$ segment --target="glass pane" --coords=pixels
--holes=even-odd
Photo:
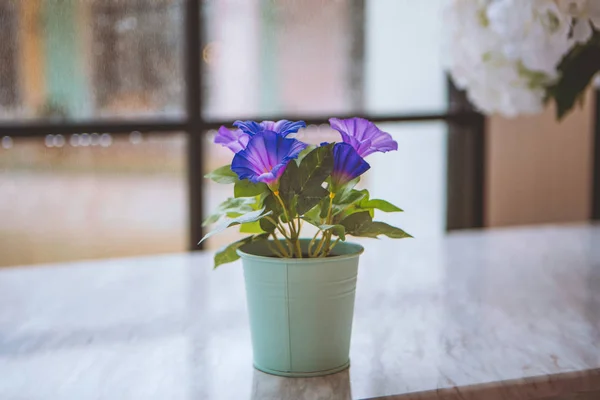
[[[182,117],[184,108],[182,51],[183,45],[183,0],[3,0],[0,4],[0,34],[3,39],[0,47],[0,119],[34,119],[73,120],[105,118]]]
[[[367,0],[366,5],[365,28],[364,92],[366,112],[377,114],[412,113],[426,113],[445,112],[447,108],[446,79],[443,65],[442,28],[443,20],[442,15],[444,0],[415,1],[411,0]]]
[[[446,223],[446,176],[447,154],[447,125],[442,122],[424,122],[420,123],[397,123],[377,124],[381,129],[390,133],[398,143],[398,152],[376,153],[368,156],[367,160],[372,167],[361,179],[359,187],[368,189],[372,198],[384,199],[402,208],[404,213],[377,213],[377,219],[401,227],[414,236],[420,238],[445,234]],[[216,132],[209,132],[205,139],[204,174],[231,162],[233,154],[229,149],[211,143]],[[206,181],[204,215],[214,212],[219,203],[229,197],[233,197],[233,186]],[[319,126],[311,125],[296,134],[298,139],[311,144],[318,144],[324,141],[332,142],[341,140],[338,132],[324,124]],[[238,228],[231,228],[207,240],[207,248],[217,248],[246,236],[238,232]],[[307,230],[303,236],[309,236],[311,231]]]
[[[187,214],[185,167],[185,135],[177,133],[167,134],[144,134],[133,132],[125,135],[112,135],[108,133],[86,133],[70,135],[49,135],[36,139],[1,138],[0,149],[0,265],[16,265],[96,258],[116,257],[182,251],[186,250]]]
[[[388,223],[401,227],[417,238],[441,235],[445,233],[446,221],[447,128],[444,122],[425,122],[423,123],[399,123],[377,124],[381,129],[391,134],[398,143],[398,152],[376,153],[368,156],[367,160],[371,166],[371,170],[367,172],[361,181],[361,185],[369,190],[373,198],[385,199],[406,211],[402,213],[379,214],[379,218]]]
[[[440,32],[442,1],[372,0],[363,3],[350,0],[327,1],[317,0],[245,1],[223,0],[205,3],[204,18],[207,31],[207,42],[203,50],[206,87],[205,115],[212,119],[233,119],[263,115],[324,115],[357,113],[394,114],[416,112],[438,112],[446,109],[445,77],[441,63],[442,46]]]

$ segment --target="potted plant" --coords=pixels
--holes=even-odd
[[[206,176],[216,182],[234,185],[234,196],[223,202],[204,224],[219,223],[202,240],[229,227],[241,225],[241,231],[253,234],[228,246],[215,253],[214,267],[242,258],[245,279],[255,366],[258,370],[282,376],[317,376],[336,372],[348,367],[350,340],[359,257],[363,250],[362,245],[346,242],[347,236],[405,238],[410,236],[403,230],[373,219],[375,210],[398,213],[401,209],[384,200],[371,199],[368,191],[355,189],[360,178],[370,167],[364,158],[372,153],[397,150],[397,144],[388,133],[383,132],[372,123],[362,118],[341,119],[331,118],[330,125],[341,134],[342,142],[311,146],[289,136],[307,125],[301,121],[236,121],[234,131],[221,126],[214,142],[227,147],[235,153],[231,165],[223,166]],[[302,238],[301,229],[309,226],[316,232],[311,238]]]

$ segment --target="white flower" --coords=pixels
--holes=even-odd
[[[516,61],[520,60],[526,68],[535,71],[543,72],[551,77],[556,77],[557,73],[556,68],[567,51],[571,48],[573,43],[569,38],[570,25],[571,17],[560,10],[554,0],[497,0],[488,6],[486,12],[489,22],[489,27],[503,39],[503,53],[508,58]]]
[[[557,68],[565,54],[571,49],[575,42],[569,35],[573,16],[565,10],[566,5],[556,2],[568,0],[451,0],[446,13],[449,30],[447,37],[448,68],[458,88],[466,89],[469,99],[480,109],[488,114],[497,113],[511,117],[520,114],[540,113],[544,106],[545,87],[560,76]]]
[[[596,0],[559,0],[559,6],[562,12],[575,18],[576,21],[573,27],[573,39],[579,43],[584,43],[588,41],[592,35],[592,24],[596,29],[600,29],[600,1]]]

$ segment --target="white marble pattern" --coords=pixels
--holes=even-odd
[[[600,227],[583,226],[555,226],[458,233],[439,240],[364,241],[367,250],[361,260],[351,352],[351,370],[326,377],[297,379],[273,377],[253,369],[241,268],[239,264],[226,265],[213,272],[210,254],[188,254],[0,269],[0,399],[341,399],[383,397],[390,399],[521,399],[584,400],[600,398]]]

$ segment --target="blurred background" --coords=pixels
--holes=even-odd
[[[556,122],[552,108],[539,115],[512,119],[480,115],[450,81],[444,69],[444,0],[0,0],[0,265],[7,266],[197,250],[202,218],[232,193],[232,187],[216,185],[203,178],[204,173],[230,162],[232,153],[211,143],[216,129],[237,119],[306,119],[308,126],[298,137],[314,143],[339,137],[326,124],[328,117],[366,116],[397,139],[400,151],[370,156],[371,171],[361,181],[376,198],[384,198],[406,210],[403,214],[386,216],[386,220],[421,238],[443,235],[452,230],[529,224],[587,222],[600,216],[597,203],[600,184],[594,173],[595,133],[599,131],[597,96],[591,90],[583,105],[561,122]],[[227,243],[237,234],[231,230],[206,243],[208,249]]]

